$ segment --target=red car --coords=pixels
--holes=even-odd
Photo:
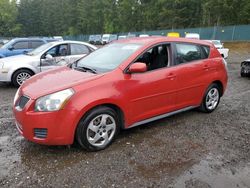
[[[223,59],[217,49],[210,43],[204,41],[179,38],[157,37],[144,37],[117,41],[100,49],[70,65],[39,74],[26,81],[20,88],[15,96],[13,109],[16,120],[17,129],[26,139],[40,144],[53,145],[69,145],[76,141],[82,147],[88,150],[95,151],[106,148],[114,140],[120,129],[126,129],[170,116],[177,113],[196,108],[208,113],[214,111],[218,105],[227,85],[228,76]]]

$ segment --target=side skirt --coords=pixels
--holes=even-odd
[[[157,116],[141,121],[137,122],[133,124],[127,128],[125,129],[129,129],[134,127],[139,126],[143,124],[149,123],[154,121],[168,117],[173,115],[187,111],[198,107],[199,106],[191,106],[175,111],[171,112]]]

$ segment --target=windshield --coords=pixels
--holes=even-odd
[[[116,68],[125,60],[131,55],[138,49],[141,47],[141,44],[128,44],[114,43],[100,49],[90,54],[77,62],[77,67],[86,67],[91,68],[97,71],[98,72],[107,72],[115,69]]]
[[[28,53],[27,54],[27,55],[34,56],[38,55],[43,52],[49,48],[53,46],[53,43],[47,43],[33,50]]]
[[[101,38],[104,40],[108,40],[110,38],[107,36]]]

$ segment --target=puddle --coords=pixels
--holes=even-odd
[[[208,156],[205,160],[203,160],[198,164],[195,165],[189,170],[177,178],[173,185],[174,188],[195,188],[199,187],[204,188],[248,188],[250,187],[250,163],[249,163],[244,167],[236,169],[232,167],[228,169],[224,168],[223,167],[222,157],[221,156],[217,157]]]

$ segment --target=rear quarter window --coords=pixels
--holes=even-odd
[[[208,46],[201,46],[202,52],[203,50],[203,55],[204,59],[207,59],[209,57],[210,53],[210,47]]]

